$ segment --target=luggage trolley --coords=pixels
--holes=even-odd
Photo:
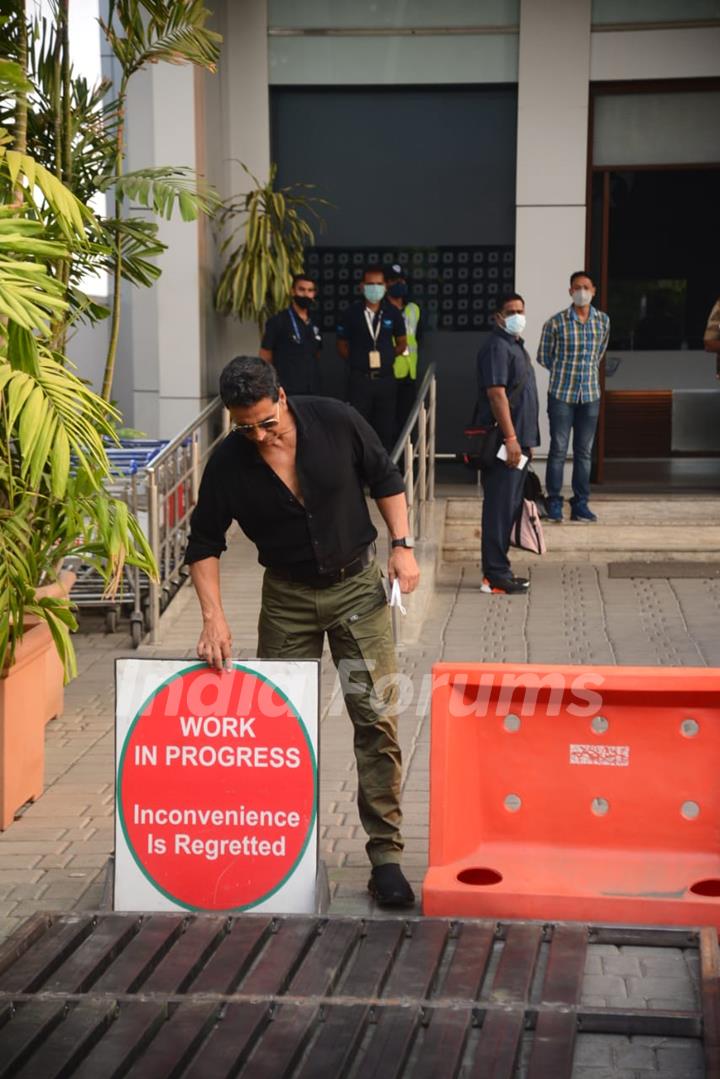
[[[110,634],[116,631],[119,618],[124,610],[129,611],[131,638],[134,647],[138,647],[148,627],[149,580],[136,566],[125,565],[118,593],[111,600],[106,596],[104,582],[99,572],[92,565],[71,559],[77,579],[70,596],[72,603],[80,609],[86,608],[105,609],[105,628]],[[148,509],[146,468],[168,444],[166,440],[140,439],[120,439],[120,445],[107,447],[107,455],[111,464],[111,477],[106,484],[107,491],[114,497],[125,502],[138,520],[144,533],[148,537]]]

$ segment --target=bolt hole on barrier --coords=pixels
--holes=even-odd
[[[720,670],[708,668],[647,668],[443,663],[433,667],[430,773],[430,852],[423,892],[423,909],[427,915],[613,922],[653,925],[720,925]]]
[[[710,879],[701,881],[692,885],[690,891],[698,895],[713,897],[720,897],[720,879]]]
[[[475,886],[483,886],[494,885],[502,881],[502,875],[494,869],[483,867],[471,867],[461,871],[458,875],[458,880],[463,884]]]

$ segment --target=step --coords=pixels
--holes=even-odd
[[[571,523],[567,518],[561,525],[544,521],[544,532],[548,551],[542,558],[549,561],[587,561],[608,562],[619,558],[625,561],[646,561],[671,560],[720,562],[720,500],[714,499],[599,499],[592,502],[600,520],[595,524]],[[479,560],[481,499],[448,499],[441,555],[444,562],[476,564]]]

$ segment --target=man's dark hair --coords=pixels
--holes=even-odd
[[[292,281],[291,285],[292,289],[299,281],[306,281],[312,284],[316,284],[314,280],[308,273],[304,272],[299,272],[292,275]]]
[[[384,271],[382,266],[378,263],[367,263],[363,270],[363,280],[370,274],[380,274],[384,279]]]
[[[595,283],[591,274],[586,270],[580,270],[572,273],[570,277],[570,287],[572,287],[576,279],[580,277],[587,277],[591,282],[594,286]]]
[[[226,408],[239,407],[247,407],[255,404],[264,399],[269,398],[275,403],[278,399],[278,381],[274,366],[258,357],[250,356],[239,356],[232,359],[221,372],[219,383],[219,393]]]
[[[525,304],[524,298],[518,293],[514,292],[503,296],[498,299],[495,311],[497,313],[502,313],[503,309],[508,302],[513,301],[519,301]]]

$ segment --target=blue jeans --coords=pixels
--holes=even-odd
[[[548,408],[551,440],[546,469],[546,487],[549,498],[558,498],[561,494],[563,479],[563,470],[567,454],[570,434],[573,430],[573,460],[572,485],[575,501],[588,501],[590,494],[590,475],[592,460],[592,450],[599,413],[600,401],[570,404],[548,395]]]

